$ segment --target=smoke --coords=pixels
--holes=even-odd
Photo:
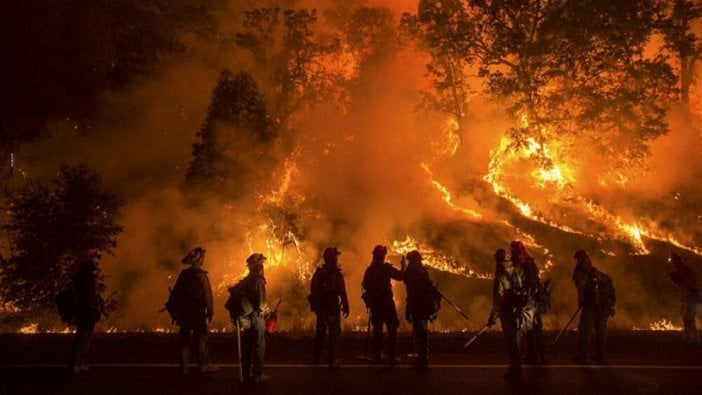
[[[383,55],[358,65],[358,78],[349,85],[350,104],[342,109],[326,101],[298,110],[295,128],[272,147],[276,169],[255,193],[238,201],[224,203],[214,199],[193,204],[184,197],[181,188],[197,131],[204,120],[220,70],[255,71],[243,50],[190,37],[186,53],[165,58],[158,73],[119,92],[105,93],[104,104],[87,130],[77,129],[70,119],[52,120],[45,137],[24,147],[16,160],[24,178],[47,178],[62,163],[84,162],[97,167],[128,202],[119,219],[124,226],[114,257],[106,257],[103,264],[109,288],[119,290],[120,310],[107,324],[122,329],[148,329],[169,327],[167,314],[157,315],[181,267],[179,260],[191,247],[202,246],[208,250],[205,265],[216,294],[215,328],[227,328],[229,319],[223,307],[227,287],[243,275],[245,258],[254,251],[268,255],[269,302],[283,298],[280,323],[283,329],[307,328],[312,319],[306,312],[307,281],[325,246],[338,246],[353,311],[346,327],[363,327],[365,320],[359,285],[374,246],[413,237],[423,251],[432,249],[462,271],[431,270],[442,291],[474,319],[467,323],[444,304],[436,329],[479,328],[491,307],[491,281],[483,277],[493,272],[492,252],[522,238],[554,285],[552,313],[545,322],[550,330],[564,324],[575,307],[575,293],[570,280],[573,250],[588,248],[596,265],[613,276],[620,297],[614,325],[621,328],[642,327],[661,318],[675,318],[674,295],[665,278],[664,256],[674,247],[669,243],[646,240],[652,255],[634,257],[630,241],[613,225],[596,222],[578,197],[596,202],[608,211],[678,235],[687,246],[693,239],[684,237],[684,225],[671,220],[699,210],[699,170],[699,134],[694,121],[673,114],[671,133],[654,142],[645,177],[632,177],[631,182],[620,185],[598,181],[598,176],[606,173],[596,154],[583,148],[581,156],[567,158],[578,181],[564,191],[553,185],[536,186],[533,163],[523,158],[504,164],[500,181],[510,193],[529,204],[542,220],[527,216],[511,201],[495,193],[494,186],[484,180],[506,130],[516,122],[503,115],[502,106],[480,95],[471,100],[463,144],[452,153],[450,117],[419,109],[419,89],[425,88],[424,56],[411,46],[382,48]],[[222,36],[238,30],[244,9],[267,2],[232,2],[217,18]],[[401,12],[416,10],[416,1],[356,2],[391,8],[397,25]],[[312,6],[322,9],[340,5],[340,1],[281,2],[281,5]],[[654,216],[647,210],[662,199],[684,199],[688,204],[658,204]],[[396,284],[396,300],[402,306],[403,287]],[[272,89],[264,79],[256,81],[264,92]],[[700,216],[690,223],[700,235]],[[451,193],[450,205],[437,183]],[[400,257],[392,253],[388,259],[397,265]],[[553,225],[568,225],[566,231]]]

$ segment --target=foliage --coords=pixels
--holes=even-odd
[[[306,104],[324,100],[335,79],[325,66],[324,58],[339,49],[339,41],[330,38],[326,39],[315,33],[314,28],[318,21],[317,10],[303,9],[258,8],[245,11],[242,31],[235,34],[233,41],[240,47],[247,50],[252,56],[255,66],[252,71],[260,82],[273,120],[281,132],[295,126],[289,122],[292,116]]]
[[[116,236],[122,231],[122,227],[114,221],[123,202],[116,192],[104,186],[98,172],[83,165],[62,167],[50,185],[36,181],[30,183],[13,196],[8,227],[14,246],[15,256],[5,262],[0,278],[0,299],[24,311],[48,309],[53,306],[53,297],[76,269],[77,257],[87,249],[94,248],[104,252],[111,252],[117,245]]]
[[[247,191],[248,182],[264,176],[269,169],[271,159],[268,151],[278,132],[267,115],[266,105],[252,77],[246,73],[233,74],[224,69],[214,90],[206,119],[197,134],[198,142],[193,145],[193,159],[187,172],[184,186],[188,192],[203,193],[210,193],[225,199],[236,199]]]
[[[107,91],[118,89],[135,80],[155,72],[166,54],[185,51],[184,38],[188,35],[212,36],[215,30],[211,12],[222,0],[211,1],[203,4],[189,0],[93,0],[89,2],[78,0],[46,1],[35,0],[3,0],[0,11],[3,28],[3,39],[0,43],[0,68],[4,81],[0,89],[0,123],[4,124],[0,132],[0,153],[10,145],[14,148],[22,142],[38,136],[48,119],[65,119],[79,126],[89,126],[90,117],[100,108],[102,95]]]
[[[672,54],[678,63],[677,68],[680,92],[680,97],[684,105],[689,105],[690,97],[690,87],[695,81],[695,71],[698,60],[702,59],[702,37],[694,31],[695,24],[699,24],[702,17],[702,2],[690,0],[661,0],[659,4],[657,26],[664,37],[665,48]]]
[[[471,91],[467,79],[467,68],[474,61],[467,46],[468,42],[462,36],[470,19],[467,9],[461,0],[440,1],[434,0],[420,0],[417,15],[406,13],[402,15],[401,26],[403,33],[415,39],[421,49],[427,52],[430,58],[426,66],[426,74],[432,84],[433,90],[427,90],[423,92],[425,102],[435,109],[453,116],[461,128],[467,113],[467,106]]]

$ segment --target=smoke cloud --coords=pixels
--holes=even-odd
[[[189,37],[185,53],[166,57],[156,74],[116,92],[105,93],[103,105],[87,130],[65,119],[51,120],[44,137],[22,147],[17,157],[18,178],[47,180],[62,163],[84,162],[101,170],[107,184],[117,189],[127,202],[118,221],[125,226],[114,255],[102,261],[109,289],[119,290],[120,309],[106,325],[120,329],[170,328],[167,314],[158,314],[181,268],[180,259],[191,248],[202,245],[207,251],[205,266],[216,293],[215,329],[230,328],[227,312],[223,308],[227,287],[244,274],[245,258],[254,251],[268,255],[269,304],[281,297],[281,329],[309,328],[312,318],[306,307],[309,277],[325,246],[338,246],[351,302],[352,318],[345,323],[347,329],[365,326],[365,311],[360,296],[360,281],[376,244],[391,245],[411,237],[433,262],[448,262],[446,266],[433,265],[431,275],[442,291],[474,319],[466,322],[445,304],[434,329],[480,328],[491,307],[492,252],[522,238],[546,277],[554,280],[552,308],[545,321],[548,330],[562,326],[577,307],[572,281],[573,252],[581,247],[590,251],[596,266],[613,276],[619,299],[613,325],[620,329],[645,328],[662,318],[678,322],[675,291],[667,281],[665,256],[675,249],[700,271],[699,258],[693,251],[702,234],[700,208],[700,135],[698,117],[671,110],[671,132],[652,143],[651,154],[643,166],[622,171],[620,182],[587,147],[564,159],[562,171],[572,170],[572,178],[563,189],[552,183],[539,187],[538,166],[518,155],[495,167],[506,130],[518,121],[504,115],[504,106],[479,93],[471,100],[463,144],[453,153],[451,117],[420,109],[420,90],[428,86],[424,74],[425,55],[411,45],[382,48],[385,54],[357,66],[357,76],[348,90],[350,99],[343,109],[325,101],[302,108],[295,114],[295,125],[272,146],[276,171],[254,189],[258,192],[237,201],[206,200],[194,205],[184,197],[182,186],[199,127],[203,123],[221,69],[257,74],[249,55],[223,38],[239,29],[244,9],[274,5],[268,0],[229,3],[217,17],[221,44]],[[353,2],[390,8],[397,27],[401,12],[416,12],[415,0]],[[322,12],[345,1],[279,1],[279,6],[316,7],[320,13],[319,29],[329,29]],[[635,238],[615,222],[618,217],[621,224],[638,224],[648,255],[636,250]],[[395,284],[397,303],[402,307],[405,287]],[[494,183],[484,177],[496,168],[502,173]],[[263,93],[272,91],[266,80],[256,79]],[[391,253],[388,259],[399,266],[399,254]],[[529,214],[517,203],[529,203]],[[496,194],[495,183],[506,189]]]

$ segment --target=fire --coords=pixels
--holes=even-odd
[[[458,206],[453,202],[452,196],[448,189],[438,181],[434,177],[429,167],[426,163],[421,163],[420,166],[422,168],[429,178],[430,182],[434,188],[440,192],[442,196],[442,200],[453,210],[461,213],[471,218],[476,219],[481,219],[482,215],[475,211],[474,210]]]
[[[299,171],[296,164],[292,158],[287,158],[284,163],[283,174],[282,179],[278,187],[270,192],[266,196],[262,196],[263,203],[275,206],[280,206],[285,202],[286,198],[291,198],[299,202],[305,201],[303,196],[292,192],[293,179],[298,175]]]
[[[438,154],[439,157],[452,157],[456,154],[461,143],[461,139],[459,135],[460,126],[456,118],[451,116],[446,119],[442,128],[440,137],[436,140],[432,141],[431,144],[434,152]]]
[[[390,248],[394,254],[400,255],[404,255],[413,250],[418,250],[422,254],[423,260],[423,264],[434,269],[471,278],[491,279],[493,277],[488,273],[480,273],[464,268],[453,258],[429,248],[421,248],[417,240],[408,235],[401,241],[392,241]]]
[[[632,221],[613,214],[608,210],[585,197],[576,195],[574,191],[577,180],[573,168],[555,153],[550,146],[538,142],[533,138],[528,138],[525,145],[515,149],[516,144],[509,137],[503,137],[498,148],[490,152],[490,160],[487,174],[483,177],[492,187],[495,194],[511,202],[522,216],[569,233],[577,234],[600,240],[604,237],[623,241],[630,245],[634,255],[645,255],[651,253],[645,243],[645,239],[667,242],[680,248],[702,256],[702,248],[682,242],[672,234],[656,231],[656,225],[645,226],[641,220]],[[541,165],[531,172],[531,186],[543,189],[553,186],[549,203],[566,204],[580,214],[607,229],[606,234],[579,229],[548,219],[532,205],[509,190],[506,185],[505,175],[507,166],[533,159],[535,155],[540,155],[549,166]],[[620,174],[619,182],[623,185],[628,180]],[[522,124],[529,125],[524,115],[521,119]]]
[[[661,319],[650,324],[649,328],[642,328],[634,327],[633,330],[642,330],[663,331],[680,331],[684,328],[675,325],[670,321],[665,319]]]
[[[25,334],[34,334],[38,333],[38,324],[34,323],[33,323],[19,329],[18,333]]]

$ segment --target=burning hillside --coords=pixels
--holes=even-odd
[[[82,162],[96,168],[122,196],[125,204],[116,218],[124,228],[102,263],[108,289],[117,290],[120,307],[107,324],[113,330],[167,330],[169,318],[157,314],[181,266],[176,262],[191,248],[200,244],[209,251],[205,265],[216,292],[216,328],[227,328],[229,319],[222,307],[227,288],[245,274],[245,258],[254,251],[266,254],[270,298],[282,298],[280,326],[284,329],[308,328],[311,320],[306,300],[311,276],[325,246],[338,246],[352,305],[348,328],[362,328],[366,318],[360,295],[360,280],[376,243],[389,246],[389,260],[397,266],[401,255],[419,248],[442,290],[474,318],[468,323],[445,308],[435,328],[457,330],[482,326],[491,305],[490,279],[494,270],[493,252],[516,238],[525,242],[545,278],[554,279],[552,308],[544,322],[549,329],[562,325],[577,307],[571,279],[574,251],[583,248],[591,253],[595,265],[613,276],[619,299],[614,325],[621,328],[676,328],[676,296],[666,277],[665,255],[676,250],[699,270],[702,253],[702,215],[699,113],[700,91],[680,84],[683,64],[660,19],[675,17],[662,1],[656,12],[644,1],[619,7],[602,1],[550,2],[394,1],[320,1],[249,1],[211,5],[197,26],[155,25],[155,30],[180,29],[173,37],[185,50],[153,55],[153,72],[137,74],[118,88],[101,87],[92,112],[81,122],[68,115],[46,115],[40,135],[7,145],[12,161],[2,185],[7,191],[7,214],[0,219],[9,225],[17,193],[34,180],[47,180],[62,163]],[[46,308],[23,309],[8,298],[0,314],[21,332],[56,328],[56,320]],[[1,250],[6,258],[22,255],[17,228],[7,225],[10,237]],[[3,123],[4,129],[20,128],[23,115]],[[403,306],[403,286],[396,286],[396,304]]]

